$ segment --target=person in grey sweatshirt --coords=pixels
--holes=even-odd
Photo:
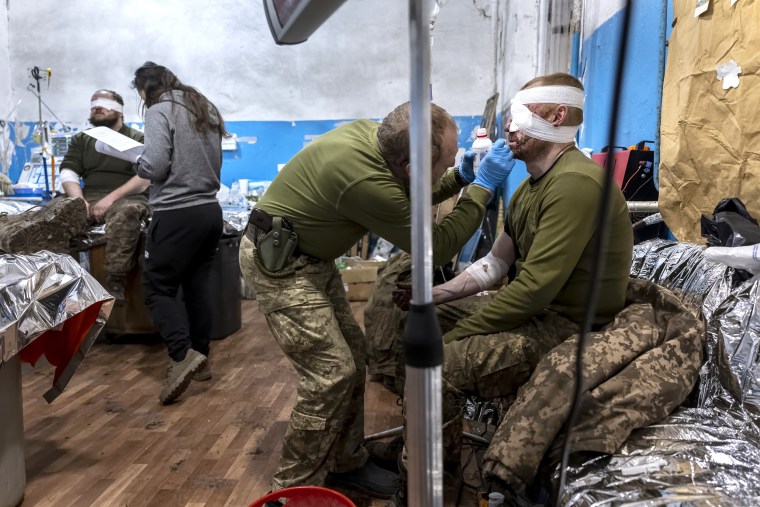
[[[151,181],[149,200],[154,212],[147,234],[143,278],[146,305],[168,349],[170,360],[163,389],[159,397],[162,404],[171,403],[185,391],[191,380],[207,380],[211,378],[208,361],[212,314],[208,291],[212,262],[223,227],[222,210],[216,198],[220,185],[220,174],[222,162],[221,138],[228,135],[218,109],[197,89],[183,84],[167,67],[147,62],[136,70],[132,84],[142,98],[145,129],[144,151],[135,165],[137,175]],[[178,287],[182,287],[183,301],[177,299]]]

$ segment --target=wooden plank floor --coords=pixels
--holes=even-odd
[[[23,366],[23,387],[27,483],[23,507],[98,506],[125,506],[244,507],[267,493],[279,457],[281,445],[295,397],[296,373],[270,335],[262,314],[257,311],[256,301],[243,301],[242,329],[226,339],[212,342],[212,370],[215,378],[208,382],[193,382],[179,402],[165,407],[157,401],[168,359],[163,344],[155,339],[112,344],[99,342],[94,345],[64,393],[49,406],[41,396],[51,386],[53,369],[50,365]],[[402,420],[396,397],[376,383],[368,383],[365,426],[368,434],[399,426]],[[353,498],[359,507],[382,506],[386,502]],[[354,310],[361,324],[363,303],[354,303]]]

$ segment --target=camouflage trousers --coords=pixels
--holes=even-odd
[[[508,332],[473,336],[444,345],[444,362],[442,370],[443,394],[443,429],[444,463],[452,464],[458,462],[461,454],[464,408],[468,398],[476,401],[491,400],[513,396],[528,379],[542,357],[559,344],[580,330],[578,325],[554,312],[544,311],[524,325]],[[471,297],[437,306],[438,319],[444,334],[453,328],[459,320],[470,316],[493,299],[493,294]]]
[[[368,369],[370,374],[381,374],[392,377],[396,374],[396,363],[405,313],[394,304],[392,298],[392,292],[396,289],[396,285],[399,275],[411,269],[411,256],[405,252],[398,252],[390,257],[385,265],[378,270],[378,275],[373,293],[366,304],[364,312],[364,323],[368,354]]]
[[[555,313],[545,311],[524,326],[505,333],[470,337],[445,345],[444,384],[444,453],[458,453],[461,439],[461,410],[466,396],[493,398],[517,393],[517,398],[499,425],[484,458],[482,469],[485,481],[495,478],[522,493],[533,482],[543,461],[558,463],[564,426],[571,410],[575,377],[575,358],[579,327]],[[572,435],[571,451],[614,452],[635,429],[654,423],[670,413],[685,400],[697,379],[702,359],[704,328],[702,322],[691,314],[673,294],[647,281],[630,280],[626,305],[610,324],[586,337],[583,376],[585,394],[581,403],[582,411]]]
[[[346,472],[363,466],[369,456],[362,445],[364,436],[364,396],[366,371],[365,362],[366,351],[364,334],[354,317],[338,270],[333,261],[321,261],[301,255],[292,257],[283,271],[294,271],[288,276],[277,278],[266,276],[258,268],[254,260],[255,246],[245,235],[241,241],[239,257],[242,274],[248,284],[255,289],[260,310],[264,313],[271,333],[300,376],[296,400],[285,437],[278,471],[274,474],[273,487],[277,489],[299,485],[321,485],[329,471]]]
[[[104,218],[106,246],[104,268],[106,272],[121,275],[128,273],[135,266],[137,255],[137,248],[143,222],[147,222],[151,215],[151,210],[145,195],[131,195],[115,201],[107,210]],[[91,208],[107,194],[103,193],[84,192],[85,199]]]

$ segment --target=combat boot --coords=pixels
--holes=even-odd
[[[444,465],[443,476],[443,500],[445,506],[451,506],[458,505],[462,490],[463,484],[461,469],[459,463],[452,463]],[[386,504],[386,507],[407,507],[408,501],[408,483],[406,465],[400,455],[398,463],[399,472],[398,487]]]
[[[87,227],[87,214],[85,202],[82,198],[56,198],[47,205],[39,208],[33,208],[17,215],[8,215],[0,217],[0,250],[8,253],[25,254],[31,254],[42,250],[46,250],[58,253],[70,253],[70,245],[71,239],[85,231]]]
[[[193,349],[189,349],[184,359],[178,362],[171,360],[167,370],[165,384],[159,397],[161,404],[169,404],[180,396],[187,388],[195,372],[201,368],[207,361],[207,357]]]
[[[380,466],[388,470],[398,473],[398,463],[404,444],[403,436],[399,435],[387,442],[376,440],[366,442],[364,445],[368,452],[371,459]]]
[[[198,369],[193,376],[193,380],[198,381],[207,381],[211,379],[212,375],[210,367],[210,362],[208,359],[205,364]]]
[[[329,472],[325,480],[327,486],[340,488],[358,492],[374,498],[387,499],[391,497],[397,489],[398,485],[398,475],[390,471],[384,469],[375,464],[372,460],[367,460],[364,466],[352,471],[340,473],[333,472]]]

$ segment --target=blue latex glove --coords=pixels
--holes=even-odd
[[[462,157],[459,168],[459,173],[462,178],[467,184],[471,184],[475,180],[474,163],[475,152],[471,150],[467,150]]]
[[[493,192],[497,188],[501,186],[510,173],[515,163],[512,152],[508,147],[505,139],[499,139],[494,143],[492,148],[480,162],[478,171],[473,184],[483,187]]]

